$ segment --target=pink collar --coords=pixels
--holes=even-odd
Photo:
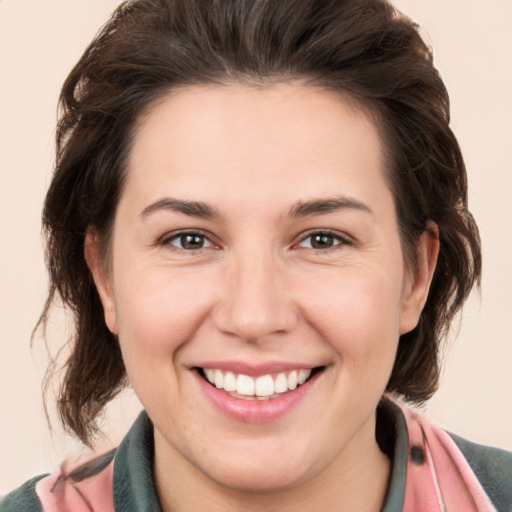
[[[443,512],[450,511],[473,512],[497,512],[456,444],[447,433],[409,409],[401,408],[406,421],[408,434],[408,451],[406,485],[403,512]]]
[[[407,428],[407,454],[405,488],[405,494],[402,512],[497,512],[456,444],[446,432],[411,410],[400,406]],[[64,463],[55,472],[39,481],[36,486],[36,491],[45,512],[115,512],[113,496],[113,481],[114,461],[112,460],[100,472],[76,482],[69,474],[92,459],[90,457],[71,463]],[[401,461],[394,462],[402,465]]]

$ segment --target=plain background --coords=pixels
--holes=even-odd
[[[42,339],[36,338],[30,350],[30,336],[43,304],[47,285],[40,239],[40,214],[45,190],[50,181],[53,159],[53,141],[58,92],[65,76],[119,0],[0,0],[0,494],[7,492],[35,474],[50,471],[63,457],[80,452],[80,446],[57,427],[52,436],[46,423],[41,396],[41,382],[47,361],[46,348]],[[484,253],[483,293],[472,297],[465,310],[457,340],[450,342],[440,391],[427,407],[427,414],[448,429],[478,442],[512,448],[512,337],[509,326],[512,308],[512,0],[396,0],[394,4],[419,23],[434,46],[435,60],[450,91],[452,103],[452,124],[465,154],[470,182],[470,206],[481,228]],[[141,407],[129,390],[108,410],[105,445],[118,442]],[[52,323],[50,348],[55,351],[67,336],[65,317],[60,312]]]

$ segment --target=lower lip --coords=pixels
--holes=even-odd
[[[249,423],[262,423],[274,421],[281,418],[289,413],[302,402],[313,385],[323,372],[319,372],[312,377],[305,383],[294,390],[283,393],[274,398],[263,400],[247,400],[235,398],[224,391],[218,389],[207,382],[194,370],[197,379],[202,390],[211,401],[216,408],[226,415],[238,421]]]

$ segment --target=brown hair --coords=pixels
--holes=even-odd
[[[47,243],[46,254],[50,277],[50,292],[39,323],[45,325],[52,305],[58,297],[73,311],[76,325],[58,404],[62,422],[84,442],[89,443],[96,427],[94,420],[106,404],[127,382],[118,341],[105,326],[102,307],[84,256],[85,230],[92,228],[99,234],[102,251],[107,255],[110,231],[137,122],[153,103],[175,87],[198,84],[261,83],[297,80],[349,95],[376,115],[385,147],[391,189],[394,194],[405,258],[413,262],[417,241],[430,219],[438,225],[441,249],[430,293],[419,323],[413,331],[402,336],[388,389],[416,402],[424,401],[436,391],[439,375],[439,351],[441,339],[481,273],[479,232],[467,207],[466,173],[458,144],[449,126],[449,102],[447,92],[416,26],[384,0],[137,0],[123,2],[87,49],[66,80],[61,93],[55,173],[46,198],[43,220]]]

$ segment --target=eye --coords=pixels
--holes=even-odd
[[[344,237],[336,232],[326,231],[318,231],[309,234],[299,242],[298,247],[320,250],[324,250],[341,245],[348,245],[350,242]]]
[[[215,246],[204,234],[192,232],[182,232],[180,233],[169,236],[162,240],[162,245],[170,245],[186,251],[194,251]]]

